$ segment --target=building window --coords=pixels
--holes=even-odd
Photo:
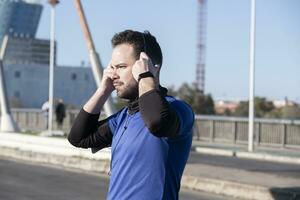
[[[76,80],[77,79],[77,75],[74,73],[72,73],[71,78],[72,80]]]
[[[15,71],[14,75],[16,79],[17,78],[20,78],[21,74],[21,72],[19,71]]]

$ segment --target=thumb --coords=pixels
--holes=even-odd
[[[140,54],[140,60],[144,59],[146,60],[150,59],[149,58],[146,53],[142,52]]]

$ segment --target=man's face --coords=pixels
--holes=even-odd
[[[112,54],[111,63],[110,67],[114,70],[113,83],[119,97],[122,98],[126,99],[133,100],[138,96],[138,84],[134,78],[132,74],[132,67],[134,64],[136,60],[134,56],[134,50],[131,44],[121,44],[116,46],[113,50]]]

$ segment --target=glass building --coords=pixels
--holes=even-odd
[[[0,0],[0,44],[2,43],[3,37],[6,33],[10,36],[14,37],[34,38],[36,34],[41,14],[42,10],[42,5],[37,2],[39,1],[19,0]]]
[[[5,65],[18,64],[36,64],[41,65],[48,66],[50,62],[50,40],[19,37],[9,37],[8,40],[8,44],[5,53],[4,61],[3,61]],[[54,62],[56,66],[56,55],[54,56]],[[56,54],[56,44],[55,45],[55,53]]]

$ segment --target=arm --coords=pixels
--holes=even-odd
[[[74,146],[84,148],[99,148],[101,149],[107,147],[111,145],[112,138],[112,134],[109,128],[108,123],[108,119],[103,120],[99,122],[98,123],[99,114],[92,114],[88,113],[83,109],[81,109],[74,123],[68,136],[68,139],[70,143]]]
[[[112,138],[112,134],[110,129],[108,125],[108,119],[97,122],[100,115],[100,112],[105,102],[108,98],[111,93],[114,89],[112,82],[112,72],[109,68],[104,70],[103,76],[102,80],[101,85],[83,107],[77,117],[74,123],[68,136],[68,139],[71,144],[77,147],[87,148],[92,147],[103,148],[109,146],[111,143]]]
[[[153,135],[159,137],[163,137],[176,138],[179,132],[180,122],[176,112],[170,105],[166,100],[163,94],[161,94],[157,89],[149,90],[141,95],[139,99],[139,106],[142,117],[147,127]],[[145,83],[146,85],[146,80],[142,82],[143,78],[139,84],[141,88]]]
[[[144,78],[139,81],[139,106],[142,117],[147,127],[152,134],[158,137],[166,137],[175,138],[178,134],[180,126],[180,121],[175,110],[171,107],[162,94],[158,91],[159,85],[159,72],[160,68],[153,67],[152,63],[147,56],[142,52],[140,58],[136,63],[133,68],[133,75],[136,80],[138,80],[138,75],[146,71],[150,71],[155,77],[150,77]]]

